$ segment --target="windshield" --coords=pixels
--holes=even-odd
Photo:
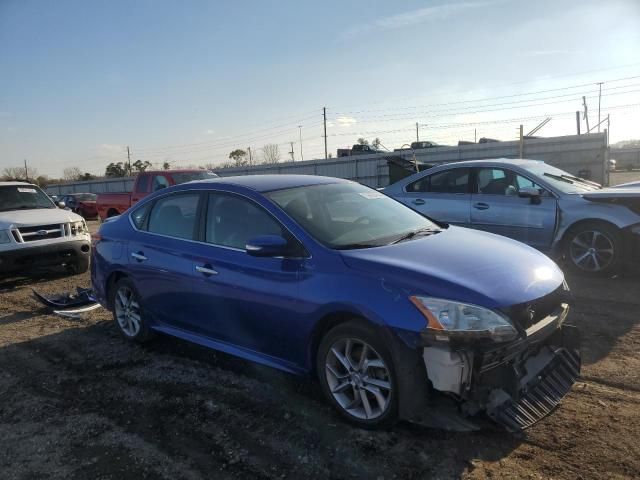
[[[197,180],[202,180],[214,178],[218,176],[212,172],[203,170],[204,171],[190,172],[180,172],[172,174],[175,184],[179,184]]]
[[[27,209],[56,208],[47,195],[37,187],[33,185],[11,185],[9,186],[0,186],[0,211],[7,211]]]
[[[567,172],[542,162],[525,166],[525,169],[551,185],[562,193],[582,193],[599,189],[600,188],[586,180],[577,177]]]
[[[316,239],[328,247],[337,249],[374,247],[393,243],[413,232],[424,230],[431,231],[440,230],[437,225],[409,208],[377,191],[356,183],[335,183],[337,184],[318,185],[273,191],[265,195],[271,199],[293,218]]]

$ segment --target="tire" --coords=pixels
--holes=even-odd
[[[570,269],[576,272],[597,275],[606,275],[616,273],[620,268],[624,255],[622,238],[619,230],[613,226],[600,222],[586,222],[569,229],[565,236],[564,249],[564,257]]]
[[[350,321],[335,327],[326,334],[320,344],[316,357],[316,369],[323,393],[336,410],[348,421],[360,427],[369,429],[388,428],[396,422],[398,417],[398,390],[392,357],[383,341],[376,335],[372,328],[360,321]],[[362,351],[366,352],[363,359]]]
[[[153,331],[150,329],[149,324],[139,299],[140,297],[132,281],[129,278],[125,277],[117,281],[112,287],[109,292],[109,303],[112,307],[113,319],[116,326],[124,338],[130,341],[141,343],[147,342],[153,338]]]

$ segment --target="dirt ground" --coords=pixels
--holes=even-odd
[[[32,287],[48,295],[89,285],[88,274],[70,277],[0,280],[0,479],[10,479],[269,478],[413,479],[422,478],[544,478],[565,479],[640,478],[640,280],[638,276],[592,279],[568,277],[576,298],[568,321],[579,326],[583,336],[583,375],[556,412],[518,437],[496,430],[455,434],[402,423],[389,432],[364,431],[345,424],[322,399],[315,383],[164,336],[148,346],[131,345],[119,336],[108,312],[99,309],[80,320],[64,319],[47,313],[31,296]]]

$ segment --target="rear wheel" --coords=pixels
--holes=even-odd
[[[113,308],[113,317],[118,329],[126,339],[142,343],[151,339],[153,334],[145,318],[145,314],[140,302],[140,298],[135,287],[130,279],[125,277],[116,282],[111,291],[110,303]]]
[[[593,274],[608,274],[616,272],[620,266],[623,255],[623,245],[619,230],[609,225],[598,222],[587,222],[570,229],[566,236],[565,247],[565,257],[571,268],[575,271]]]
[[[394,368],[390,353],[384,344],[371,328],[359,322],[350,322],[336,326],[324,337],[318,350],[316,362],[318,375],[323,392],[339,413],[352,423],[365,428],[375,428],[391,426],[397,419],[398,403]]]

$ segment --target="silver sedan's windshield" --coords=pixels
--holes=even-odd
[[[582,193],[595,190],[599,188],[591,182],[572,175],[567,172],[542,162],[525,166],[525,169],[542,180],[550,184],[562,193]]]
[[[431,221],[409,208],[377,191],[356,183],[338,183],[334,184],[317,185],[280,190],[265,194],[277,204],[315,238],[329,247],[339,249],[374,247],[411,239],[417,236],[436,232],[441,229]]]

